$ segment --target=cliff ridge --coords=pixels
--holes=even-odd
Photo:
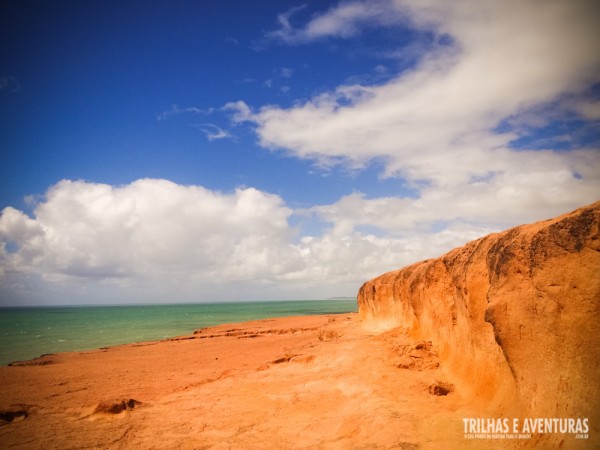
[[[598,319],[600,300],[600,201],[557,218],[517,227],[473,241],[438,258],[423,261],[372,279],[361,286],[358,297],[359,314],[364,323],[385,323],[400,327],[417,339],[433,341],[440,357],[440,367],[453,382],[492,413],[526,417],[590,417],[591,433],[599,434],[598,421],[591,419],[600,408],[600,396],[597,382],[600,378],[600,323]]]

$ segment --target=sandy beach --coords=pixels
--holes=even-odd
[[[294,317],[225,325],[199,330],[192,335],[162,341],[127,345],[91,351],[56,354],[0,369],[2,423],[0,437],[3,448],[324,448],[482,448],[482,443],[464,440],[462,418],[479,414],[476,404],[447,383],[435,349],[428,342],[411,340],[397,329],[389,331],[373,329],[362,323],[356,314]],[[483,443],[489,448],[498,448],[499,441]]]

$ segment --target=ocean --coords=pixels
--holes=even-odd
[[[151,305],[43,307],[0,308],[0,365],[6,365],[11,362],[30,359],[49,353],[85,350],[136,342],[158,340],[176,336],[192,334],[194,330],[213,325],[269,318],[299,315],[311,315],[352,312],[357,311],[357,304],[355,299],[327,300],[280,301]]]

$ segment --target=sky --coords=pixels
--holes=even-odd
[[[596,1],[570,0],[437,1],[433,0],[248,1],[20,1],[4,2],[0,24],[0,305],[109,304],[305,299],[354,296],[363,282],[384,272],[442,254],[473,239],[520,224],[550,218],[600,199],[600,8]]]

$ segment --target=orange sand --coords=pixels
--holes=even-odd
[[[429,343],[412,341],[398,330],[387,331],[370,329],[360,322],[356,314],[283,318],[206,328],[193,335],[165,341],[126,345],[93,351],[67,353],[42,357],[25,365],[0,368],[0,442],[2,448],[182,448],[187,449],[270,448],[398,448],[402,449],[473,448],[507,448],[515,443],[504,441],[471,441],[464,439],[462,418],[482,415],[474,399],[467,399],[445,381],[435,350]]]

